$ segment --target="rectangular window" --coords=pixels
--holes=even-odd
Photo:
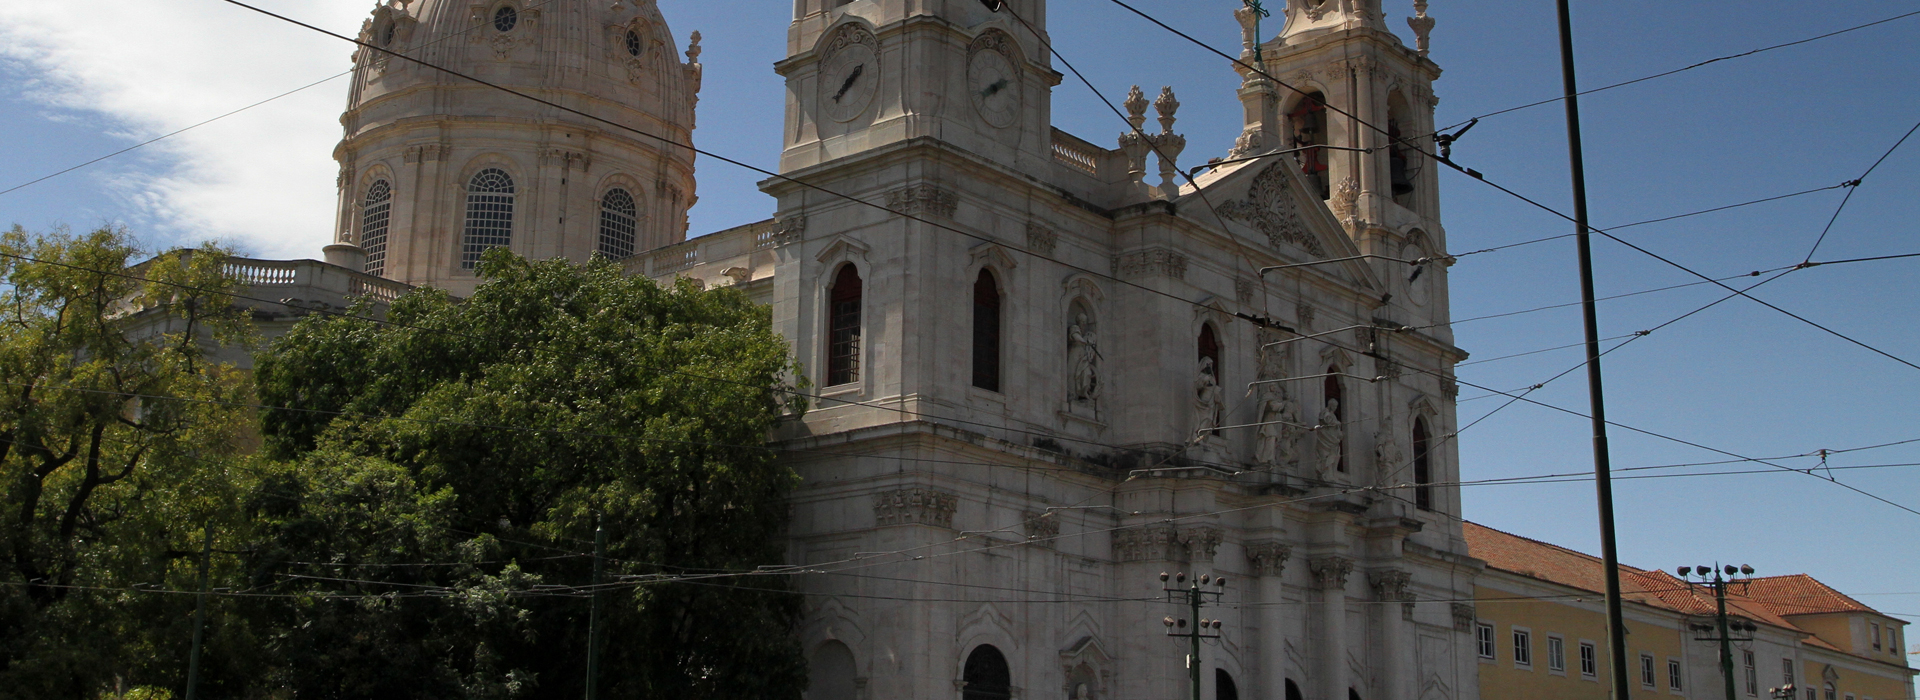
[[[1531,636],[1529,631],[1518,628],[1513,629],[1514,661],[1517,666],[1531,666]]]
[[[1881,629],[1879,623],[1875,622],[1871,622],[1871,640],[1873,649],[1878,651],[1883,649],[1881,634]]]
[[[1593,678],[1597,677],[1597,652],[1594,642],[1581,642],[1579,646],[1580,669],[1582,677]]]
[[[1751,651],[1743,651],[1743,658],[1745,675],[1746,695],[1751,696],[1758,696],[1758,680],[1755,654]]]
[[[1495,640],[1495,631],[1493,625],[1485,623],[1477,623],[1476,630],[1478,653],[1479,658],[1486,659],[1494,659],[1496,651]]]
[[[1783,685],[1793,685],[1795,681],[1795,673],[1794,664],[1792,659],[1782,659],[1783,681]]]
[[[1672,691],[1678,692],[1683,690],[1683,675],[1681,663],[1678,660],[1668,659],[1669,687]]]
[[[862,318],[863,283],[855,267],[850,263],[842,267],[829,293],[828,328],[827,387],[854,383],[859,380]]]
[[[1547,640],[1548,667],[1551,672],[1562,673],[1566,671],[1564,648],[1564,640],[1556,636],[1549,636]]]
[[[1640,658],[1641,666],[1641,678],[1643,686],[1647,688],[1652,688],[1656,687],[1656,682],[1655,660],[1653,656],[1649,654],[1642,654]]]

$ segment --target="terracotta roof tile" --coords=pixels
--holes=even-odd
[[[1754,578],[1747,594],[1756,601],[1781,616],[1845,612],[1863,612],[1879,614],[1875,610],[1805,574]]]

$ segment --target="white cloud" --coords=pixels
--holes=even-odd
[[[27,98],[53,109],[100,115],[131,143],[171,132],[347,70],[351,45],[218,0],[108,0],[80,5],[29,0],[0,0],[0,54],[26,71]],[[141,166],[120,165],[105,181],[137,208],[149,237],[187,240],[218,238],[255,254],[277,257],[315,257],[331,235],[336,167],[330,156],[340,136],[339,120],[348,81],[343,77],[148,146]],[[373,0],[258,0],[258,5],[347,35],[357,31]]]

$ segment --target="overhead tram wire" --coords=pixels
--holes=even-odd
[[[1424,149],[1402,137],[1401,142],[1416,152],[1531,206],[1570,222],[1585,225],[1574,217],[1487,178],[1484,174]],[[1282,87],[1304,95],[1305,91],[1273,76],[1262,68],[1253,66],[1169,25],[1121,0],[1108,0],[1190,42],[1237,65],[1257,73]],[[1899,357],[1760,299],[1742,294],[1745,298],[1853,344],[1917,370],[1920,365]],[[1590,230],[1629,248],[1704,280],[1713,279],[1686,266],[1606,232],[1587,226]],[[1324,105],[1327,109],[1347,117],[1359,124],[1391,137],[1386,129],[1331,105]],[[1715,280],[1716,285],[1734,293],[1738,290]]]
[[[1920,130],[1920,122],[1907,132],[1859,177],[1852,181],[1853,185],[1836,209],[1835,213],[1821,233],[1805,258],[1805,262],[1810,262],[1821,246],[1840,216],[1844,211],[1854,193],[1858,191],[1858,186],[1876,170],[1914,134],[1916,130]]]
[[[1775,50],[1804,44],[1920,15],[1919,10],[1808,38],[1714,58],[1699,62],[1680,68],[1579,92],[1575,96],[1580,97],[1686,72],[1715,63],[1747,57]],[[1473,121],[1554,103],[1568,98],[1564,95],[1484,114],[1435,130],[1435,134],[1449,131]]]
[[[1840,184],[1817,188],[1735,204],[1666,217],[1607,227],[1606,231],[1617,231],[1628,228],[1670,221],[1787,199],[1837,189],[1854,187],[1855,182],[1849,181]],[[1459,258],[1494,252],[1572,237],[1576,234],[1561,234],[1457,254],[1453,257]]]
[[[191,125],[47,175],[0,191],[0,196],[73,172],[182,134],[307,90],[352,74],[357,68],[342,72]],[[423,47],[429,46],[456,38],[486,26],[490,26],[491,20],[486,20]],[[542,0],[529,6],[534,9],[556,0]]]

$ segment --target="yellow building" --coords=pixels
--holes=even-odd
[[[1609,699],[1603,565],[1597,557],[1469,523],[1464,527],[1471,555],[1487,564],[1476,585],[1474,638],[1483,700]],[[1795,700],[1914,700],[1913,675],[1903,654],[1906,622],[1884,615],[1804,574],[1753,579],[1729,586],[1729,616],[1757,627],[1733,648],[1735,698],[1771,698],[1776,688],[1793,685]],[[1714,634],[1690,631],[1690,625],[1713,625],[1716,606],[1710,588],[1691,585],[1669,573],[1620,567],[1633,698],[1720,700],[1726,697],[1717,642],[1697,640]]]

